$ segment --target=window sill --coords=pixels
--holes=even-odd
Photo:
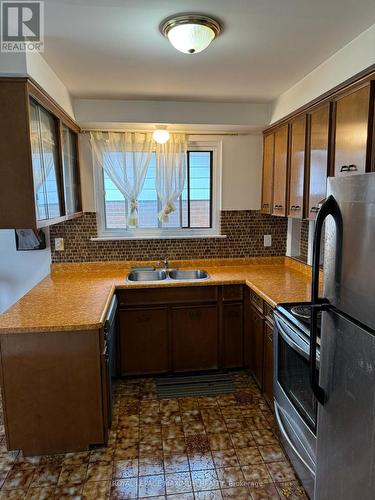
[[[147,236],[143,235],[137,236],[107,236],[93,237],[89,240],[94,241],[100,241],[123,240],[164,240],[187,239],[223,239],[227,238],[227,235],[219,234],[200,234],[198,235],[163,235]]]

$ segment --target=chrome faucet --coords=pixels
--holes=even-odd
[[[159,265],[163,267],[165,271],[168,271],[169,267],[169,262],[167,257],[165,256],[160,262],[159,260]]]

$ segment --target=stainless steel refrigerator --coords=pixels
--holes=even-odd
[[[329,178],[328,183],[328,197],[322,206],[317,217],[315,232],[313,262],[312,310],[310,358],[310,380],[315,395],[319,403],[318,410],[315,500],[373,500],[375,496],[375,173],[339,178]],[[324,278],[323,295],[319,298],[319,264],[321,237],[325,232],[324,247]],[[317,317],[322,310],[319,377],[316,370],[316,350]]]

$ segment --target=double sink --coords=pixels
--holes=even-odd
[[[131,282],[149,282],[153,281],[178,280],[194,280],[194,281],[207,279],[209,276],[207,271],[201,270],[181,270],[175,269],[171,270],[151,269],[149,270],[133,270],[127,275],[127,280]]]

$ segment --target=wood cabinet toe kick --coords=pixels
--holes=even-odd
[[[1,357],[1,385],[3,401],[5,430],[9,450],[21,449],[25,455],[37,455],[88,450],[91,445],[105,443],[107,439],[105,403],[103,399],[101,355],[103,344],[103,335],[101,330],[90,331],[7,334],[0,335]]]

